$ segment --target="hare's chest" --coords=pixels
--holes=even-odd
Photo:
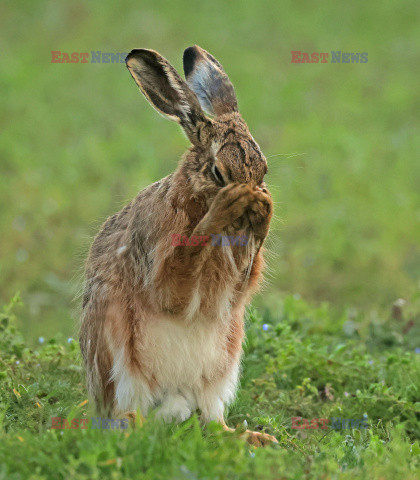
[[[185,385],[192,385],[201,382],[204,377],[209,379],[214,377],[227,360],[226,347],[227,328],[220,323],[214,322],[206,322],[205,319],[188,324],[179,323],[166,318],[159,318],[148,324],[143,340],[143,348],[148,358],[148,362],[159,385],[166,388],[173,387],[179,388]]]

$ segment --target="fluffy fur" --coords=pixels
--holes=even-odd
[[[214,420],[224,423],[224,408],[234,398],[237,386],[244,333],[244,309],[258,285],[263,264],[262,245],[267,235],[272,212],[272,202],[263,180],[267,167],[266,160],[238,112],[233,86],[221,66],[210,54],[195,45],[184,52],[184,66],[188,85],[162,56],[151,50],[133,50],[126,59],[127,67],[143,94],[160,113],[180,124],[193,144],[174,173],[144,189],[122,210],[108,219],[93,242],[86,265],[86,278],[80,334],[80,344],[86,367],[88,389],[99,410],[115,415],[140,408],[144,416],[151,408],[158,407],[157,414],[165,420],[183,421],[199,408],[203,422]],[[193,235],[247,235],[249,239],[247,246],[171,246],[172,234]],[[266,435],[248,432],[254,444],[274,439]],[[205,116],[202,106],[216,116],[212,118]]]

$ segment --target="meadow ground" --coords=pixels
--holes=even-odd
[[[420,363],[413,344],[414,337],[419,334],[420,304],[407,313],[404,321],[381,317],[375,319],[362,317],[350,321],[347,314],[334,319],[326,305],[314,309],[301,299],[291,296],[285,298],[275,316],[261,316],[251,311],[248,317],[248,332],[241,385],[238,397],[229,412],[226,423],[243,431],[245,420],[250,429],[260,429],[275,435],[280,444],[263,448],[250,447],[236,434],[224,432],[218,424],[211,424],[202,430],[196,416],[180,425],[164,425],[150,417],[140,427],[123,430],[94,428],[92,417],[97,416],[89,407],[84,386],[78,344],[59,337],[47,340],[35,349],[28,348],[17,331],[12,306],[5,307],[0,319],[1,368],[0,373],[0,479],[149,479],[351,479],[355,478],[416,480],[420,469],[420,444],[419,405]],[[79,419],[89,418],[88,429],[52,429],[52,418]],[[305,419],[329,419],[325,429],[293,429],[293,417]],[[367,427],[343,424],[344,419],[363,420]],[[303,419],[295,424],[302,427]]]
[[[419,450],[418,403],[419,399],[420,178],[419,91],[420,39],[418,35],[419,12],[417,1],[294,2],[290,1],[166,2],[159,0],[108,2],[3,1],[0,18],[0,302],[5,305],[0,342],[0,478],[265,478],[416,478]],[[235,85],[241,112],[269,161],[268,183],[276,208],[269,239],[268,282],[250,310],[242,387],[228,417],[230,425],[260,426],[280,438],[280,446],[256,451],[212,425],[202,433],[195,418],[180,426],[163,427],[150,420],[137,431],[51,430],[51,416],[91,416],[83,387],[78,345],[66,338],[76,338],[81,272],[88,247],[103,220],[120,208],[142,188],[173,171],[188,143],[177,126],[156,114],[145,102],[122,63],[51,63],[52,52],[126,52],[137,46],[159,50],[181,73],[183,49],[197,43],[219,58]],[[369,429],[336,430],[292,430],[291,417],[360,419],[366,413]],[[291,50],[307,52],[368,52],[368,63],[294,64]],[[390,310],[399,297],[407,300],[401,315]],[[20,290],[23,303],[8,309],[9,301]]]

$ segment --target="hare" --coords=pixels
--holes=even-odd
[[[186,48],[183,58],[185,82],[168,61],[154,50],[133,49],[125,59],[128,69],[139,88],[151,105],[164,116],[179,123],[192,145],[182,158],[176,171],[144,189],[125,207],[107,220],[94,240],[87,260],[80,333],[80,345],[86,368],[88,390],[99,411],[119,416],[139,408],[144,417],[153,407],[164,421],[184,421],[199,409],[201,422],[218,421],[229,431],[224,421],[224,409],[234,398],[237,388],[244,332],[244,308],[259,285],[263,264],[262,246],[268,232],[274,204],[263,180],[267,170],[266,160],[239,113],[234,88],[220,63],[209,53],[197,46]],[[246,244],[221,245],[208,242],[173,244],[171,236],[206,237],[213,235],[248,236]],[[246,431],[247,439],[256,446],[277,440],[269,434]]]

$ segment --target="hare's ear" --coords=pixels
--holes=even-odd
[[[199,131],[203,122],[207,124],[210,120],[205,115],[198,101],[196,96],[167,60],[158,53],[152,50],[142,49],[135,49],[130,52],[126,58],[126,65],[136,83],[151,105],[166,117],[179,123],[184,129],[187,135],[193,143],[199,143]]]
[[[203,109],[208,113],[212,115],[220,115],[238,111],[236,95],[232,84],[222,66],[213,56],[203,49],[195,45],[186,49],[183,56],[183,63],[185,76],[190,87],[196,94]]]

